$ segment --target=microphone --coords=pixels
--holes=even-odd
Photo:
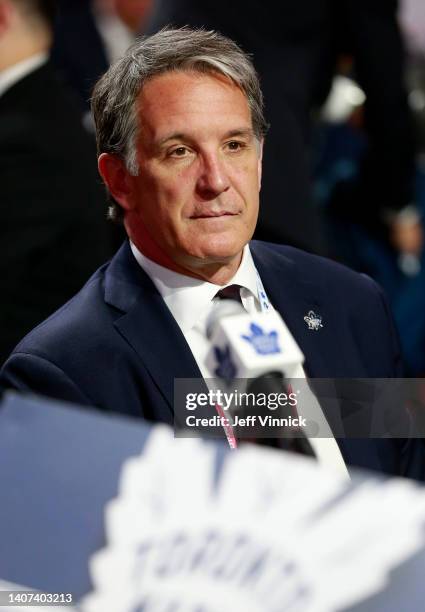
[[[226,299],[219,302],[207,320],[206,333],[212,345],[207,358],[207,366],[218,378],[226,381],[228,385],[238,379],[244,379],[246,395],[253,394],[256,398],[260,394],[266,396],[284,394],[289,397],[294,396],[287,380],[297,376],[304,360],[303,354],[277,311],[272,310],[251,315],[247,313],[241,304],[236,300]],[[299,424],[298,414],[291,414],[291,403],[279,406],[280,416],[285,418],[285,425],[279,429],[279,438],[273,440],[272,445],[290,451],[310,456],[316,456],[308,439]],[[240,419],[248,414],[247,406],[238,406],[241,410],[232,412],[234,416],[238,415]],[[266,424],[271,412],[266,410],[261,418],[257,412],[258,419],[263,418]],[[264,438],[258,438],[257,442],[261,444]],[[266,443],[270,446],[270,439],[265,439]]]
[[[255,378],[269,372],[279,371],[283,373],[285,378],[293,378],[297,376],[305,358],[279,314],[274,310],[249,315],[240,303],[231,299],[220,300],[208,318],[206,326],[206,335],[213,345],[206,362],[210,371],[215,372],[220,355],[225,351],[226,355],[230,353],[235,375],[230,378]]]

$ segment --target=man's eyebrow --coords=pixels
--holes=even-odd
[[[184,141],[188,142],[194,139],[190,135],[183,132],[175,132],[168,135],[161,139],[156,143],[156,147],[160,148],[169,142],[175,140],[180,141]],[[252,138],[254,135],[254,130],[251,128],[237,128],[231,130],[223,135],[223,138],[241,137]]]
[[[254,132],[253,128],[241,128],[237,129],[234,129],[228,132],[224,135],[224,138],[241,137],[251,138],[254,137]]]
[[[188,140],[189,136],[186,134],[182,132],[175,132],[159,140],[156,144],[157,147],[161,147],[167,143],[168,142],[174,140]]]

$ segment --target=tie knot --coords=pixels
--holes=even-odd
[[[235,300],[241,303],[241,299],[240,292],[241,286],[236,284],[232,284],[219,290],[215,295],[218,299],[228,299]]]

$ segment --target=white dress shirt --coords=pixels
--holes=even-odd
[[[29,74],[37,69],[47,62],[48,54],[44,52],[42,52],[20,62],[0,72],[0,96],[4,94],[10,88]]]
[[[207,368],[206,361],[207,355],[210,349],[210,344],[206,336],[206,322],[210,314],[215,307],[218,300],[215,295],[223,287],[198,279],[181,274],[159,265],[142,254],[133,243],[130,243],[133,254],[139,264],[148,275],[161,295],[184,335],[202,375],[206,379],[215,377]],[[257,278],[258,274],[248,244],[244,249],[241,263],[236,273],[226,286],[236,284],[241,286],[241,297],[242,305],[250,315],[261,311],[261,306],[259,298],[259,284]],[[311,438],[310,442],[320,463],[337,471],[343,476],[348,477],[348,472],[335,438],[331,437],[317,438]],[[313,407],[314,413],[309,413],[318,422],[324,422],[330,432],[328,424],[319,403],[314,398]],[[299,370],[294,378],[305,378],[305,372],[300,364]]]

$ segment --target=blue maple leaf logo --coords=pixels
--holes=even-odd
[[[278,342],[278,331],[272,331],[267,333],[258,325],[251,322],[250,329],[252,336],[242,335],[241,337],[252,345],[256,352],[261,355],[266,355],[280,353],[281,351]]]
[[[218,347],[214,347],[214,353],[218,366],[213,373],[218,377],[224,380],[228,383],[235,379],[237,370],[235,365],[232,360],[231,355],[230,346],[226,346],[223,350]]]

